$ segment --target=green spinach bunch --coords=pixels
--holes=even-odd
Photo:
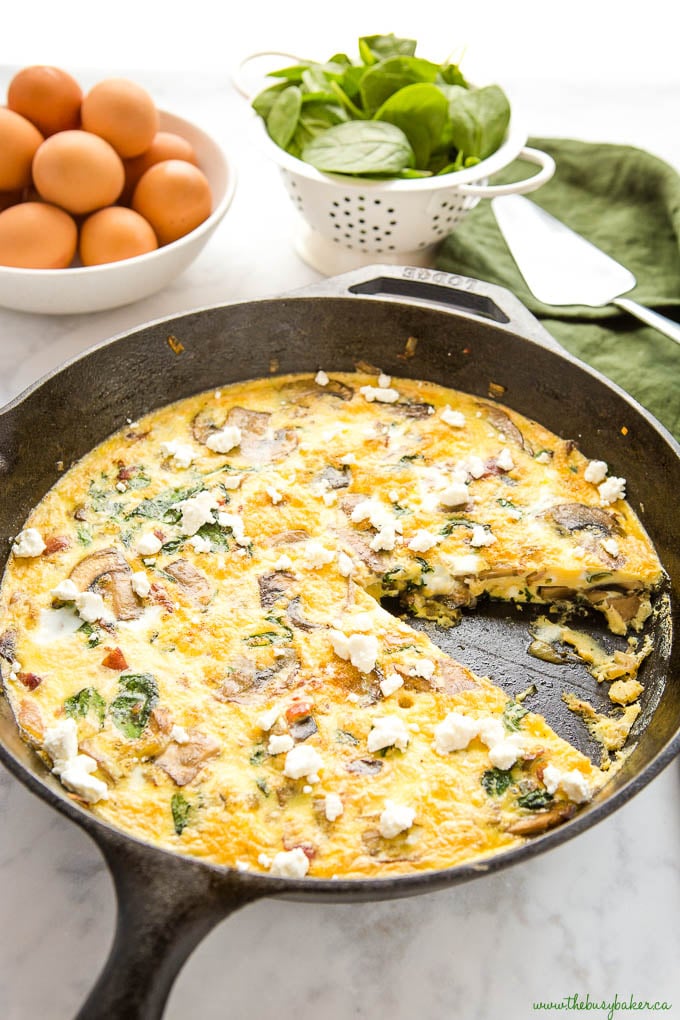
[[[472,89],[456,63],[437,64],[416,56],[416,41],[383,34],[359,38],[359,61],[352,61],[345,53],[337,53],[324,63],[308,62],[270,72],[278,81],[258,94],[251,105],[264,121],[269,135],[283,150],[324,172],[380,178],[417,178],[450,173],[475,165],[496,151],[504,140],[510,118],[510,104],[499,85]]]

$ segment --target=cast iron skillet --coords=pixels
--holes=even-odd
[[[99,345],[26,391],[0,412],[0,472],[3,497],[0,513],[0,567],[4,566],[11,537],[59,475],[58,461],[68,466],[125,423],[156,407],[203,390],[272,372],[352,370],[359,359],[378,365],[388,374],[428,379],[486,397],[491,383],[504,388],[501,400],[564,437],[576,439],[585,455],[607,459],[612,471],[627,478],[629,498],[640,514],[668,572],[671,603],[676,605],[680,586],[680,551],[674,531],[674,509],[680,489],[680,447],[648,413],[603,377],[566,354],[508,291],[474,280],[421,269],[376,266],[324,282],[288,297],[208,308],[148,325]],[[267,896],[334,902],[373,900],[429,892],[523,860],[573,837],[619,807],[651,780],[680,751],[680,686],[667,681],[678,674],[678,650],[672,648],[670,616],[658,630],[655,651],[642,668],[646,689],[636,744],[626,763],[604,790],[569,822],[525,844],[480,863],[386,880],[290,880],[234,871],[160,850],[108,826],[73,801],[19,736],[5,698],[0,700],[0,759],[31,790],[78,824],[97,842],[111,869],[118,896],[118,924],[111,955],[98,982],[78,1016],[82,1020],[152,1020],[161,1016],[171,985],[188,954],[218,921],[250,901]],[[597,704],[598,693],[582,666],[545,664],[527,656],[529,611],[488,604],[448,633],[430,627],[433,639],[478,672],[489,673],[509,690],[521,690],[533,679],[538,689],[530,704],[585,752],[596,753],[579,721],[564,708],[559,695],[564,688],[582,691]],[[414,358],[403,359],[405,342],[411,335],[419,340]]]

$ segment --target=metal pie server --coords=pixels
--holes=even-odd
[[[531,201],[519,195],[495,197],[491,203],[497,222],[510,251],[528,287],[539,301],[555,306],[578,305],[597,307],[614,304],[680,344],[680,325],[659,314],[623,296],[636,285],[635,277],[629,270]]]

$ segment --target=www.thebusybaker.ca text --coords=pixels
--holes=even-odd
[[[573,995],[565,996],[561,1000],[539,1001],[533,1003],[533,1011],[553,1011],[557,1010],[603,1012],[606,1014],[607,1020],[614,1020],[616,1011],[651,1011],[656,1012],[672,1010],[672,1003],[660,1000],[639,999],[632,994],[627,998],[621,998],[616,994],[612,1000],[591,998],[588,993],[584,998],[577,993]]]

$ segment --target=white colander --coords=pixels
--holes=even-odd
[[[299,214],[294,242],[296,250],[307,263],[324,274],[332,275],[377,262],[425,266],[432,265],[437,244],[456,227],[481,198],[534,191],[551,178],[555,170],[554,160],[548,154],[525,145],[527,134],[514,114],[502,146],[489,157],[473,167],[446,175],[415,179],[379,180],[321,173],[309,164],[290,155],[271,140],[261,118],[253,113],[253,127],[256,142],[279,167],[286,191]],[[517,158],[538,165],[540,169],[534,176],[512,184],[488,185],[488,178]],[[233,77],[237,89],[250,100],[253,95],[244,80],[243,69],[254,59],[284,56],[298,64],[299,58],[289,54],[262,51],[250,55],[241,62]]]

